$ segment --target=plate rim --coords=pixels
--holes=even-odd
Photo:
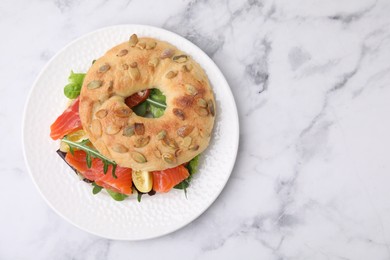
[[[160,27],[141,24],[116,24],[118,25],[105,26],[81,35],[68,43],[54,54],[55,55],[48,60],[37,75],[30,88],[24,105],[21,128],[22,142],[22,149],[24,161],[27,167],[27,171],[36,189],[49,207],[58,215],[67,222],[71,224],[79,229],[96,236],[108,239],[122,241],[143,241],[161,237],[179,230],[188,225],[198,218],[213,205],[224,189],[234,169],[237,159],[240,140],[240,125],[237,105],[232,91],[228,82],[222,72],[214,61],[210,57],[208,54],[195,44],[183,36],[176,33]],[[234,104],[234,117],[237,123],[234,130],[237,134],[236,142],[234,144],[234,150],[233,159],[228,168],[229,170],[218,191],[217,194],[204,209],[201,210],[192,216],[189,221],[181,224],[172,229],[160,233],[156,235],[145,236],[135,239],[103,235],[88,229],[78,224],[63,214],[46,198],[35,179],[31,169],[32,168],[28,159],[25,145],[26,141],[26,119],[28,111],[27,110],[31,101],[31,97],[35,90],[43,74],[50,66],[54,60],[73,44],[91,35],[102,31],[115,29],[122,27],[138,27],[144,29],[149,29],[153,31],[160,31],[165,34],[169,34],[174,37],[180,38],[195,49],[198,53],[203,53],[208,62],[215,67],[219,77],[228,87],[228,93],[226,93]]]

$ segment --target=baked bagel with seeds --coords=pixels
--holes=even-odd
[[[113,160],[119,165],[137,170],[154,171],[168,169],[187,162],[207,148],[215,119],[215,100],[207,76],[201,67],[188,55],[184,53],[171,44],[151,38],[139,38],[134,33],[128,41],[114,47],[92,65],[85,77],[80,96],[80,103],[79,112],[82,124],[92,143],[101,154]],[[158,118],[149,118],[137,116],[125,103],[126,98],[140,91],[157,87],[166,97],[166,108],[164,114]]]

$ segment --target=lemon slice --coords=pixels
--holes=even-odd
[[[133,170],[132,173],[132,180],[136,187],[140,192],[146,193],[152,190],[153,182],[153,178],[152,173],[147,171],[143,171]]]
[[[72,141],[75,142],[79,142],[85,139],[88,139],[88,137],[84,130],[81,129],[81,130],[76,131],[67,135],[67,138]],[[69,145],[63,142],[61,142],[60,145],[60,151],[65,152],[69,152]]]

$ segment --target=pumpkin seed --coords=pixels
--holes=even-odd
[[[175,108],[173,110],[173,114],[179,118],[180,120],[184,120],[185,119],[185,115],[183,111],[181,109]]]
[[[169,48],[164,50],[163,50],[160,56],[161,59],[170,58],[173,56],[174,52],[174,50]]]
[[[108,125],[106,128],[106,134],[110,135],[114,135],[118,133],[121,129],[119,126],[115,125]]]
[[[87,86],[88,89],[94,89],[99,88],[101,87],[103,82],[100,80],[94,80],[90,82],[89,83]]]
[[[162,155],[162,159],[169,164],[173,164],[175,162],[175,158],[174,155],[173,155],[169,153],[163,153]]]
[[[150,61],[149,59],[148,65],[153,67],[157,67],[158,63],[159,63],[159,59],[156,57],[152,58]]]
[[[135,123],[134,126],[135,133],[138,135],[143,135],[145,132],[145,128],[143,123]]]
[[[102,134],[102,127],[100,121],[96,119],[94,119],[91,123],[91,130],[92,132],[95,137],[96,138],[100,137]]]
[[[200,99],[196,99],[198,100],[196,101],[198,106],[202,108],[206,108],[207,106],[207,102],[202,98],[198,98]]]
[[[128,148],[127,148],[121,144],[117,143],[118,144],[114,144],[112,147],[112,150],[118,153],[124,153],[128,152]]]
[[[147,161],[144,155],[138,152],[133,151],[131,154],[131,156],[134,160],[135,161],[139,163],[143,163],[147,162]]]
[[[204,82],[204,74],[199,70],[194,70],[194,72],[192,72],[192,73],[196,80],[200,82]]]
[[[183,126],[179,128],[178,128],[177,132],[178,136],[182,137],[186,137],[187,136],[193,131],[194,127],[195,126],[190,125],[186,125],[184,126]]]
[[[189,150],[193,151],[197,151],[199,149],[199,145],[191,145],[189,148]]]
[[[116,56],[120,57],[124,56],[128,54],[128,50],[126,49],[122,49]]]
[[[109,90],[110,92],[113,88],[113,85],[114,83],[112,79],[109,83],[108,91]]]
[[[102,73],[103,73],[109,70],[110,69],[110,65],[106,64],[105,64],[100,67],[99,68],[99,72]]]
[[[183,140],[183,146],[185,147],[189,147],[190,146],[192,142],[192,138],[190,136],[186,136]]]
[[[146,43],[144,42],[138,42],[136,46],[137,47],[142,50],[145,49],[146,45]]]
[[[150,136],[146,136],[148,137],[141,137],[135,140],[134,147],[139,148],[146,146],[149,142],[150,140]]]
[[[193,96],[197,94],[198,92],[197,90],[193,85],[189,84],[185,84],[186,93],[187,95],[191,95]]]
[[[169,138],[165,138],[161,140],[162,144],[165,146],[167,146],[171,148],[176,149],[178,148],[178,146],[175,140]]]
[[[136,68],[138,64],[136,63],[138,62],[132,62],[130,65],[131,68]]]
[[[208,99],[207,106],[208,110],[211,115],[214,116],[215,114],[215,110],[213,101],[210,99],[209,101]]]
[[[175,157],[177,157],[183,152],[182,149],[179,149],[175,150]]]
[[[121,108],[114,111],[115,116],[122,118],[125,118],[130,116],[132,112],[131,109],[127,108]]]
[[[178,63],[183,63],[187,61],[188,59],[187,55],[177,55],[179,56],[174,56],[173,58],[173,62],[174,61]]]
[[[130,72],[130,77],[134,80],[138,80],[140,77],[140,73],[138,68],[132,68],[128,71]]]
[[[182,66],[182,70],[186,72],[190,72],[192,69],[193,68],[192,64],[185,64]]]
[[[176,71],[169,71],[165,76],[166,78],[171,79],[175,77],[177,77],[175,76],[179,73]]]
[[[134,126],[126,126],[123,130],[122,135],[125,136],[129,137],[134,135],[135,131],[134,130]]]
[[[157,158],[161,158],[162,156],[161,152],[158,148],[157,145],[153,151],[154,156]]]
[[[195,111],[198,115],[203,117],[207,116],[209,112],[208,111],[206,108],[198,107],[197,108],[196,106]]]
[[[199,136],[202,138],[205,136],[204,131],[203,129],[199,129]]]
[[[109,112],[105,109],[100,109],[102,110],[97,111],[95,114],[97,118],[101,119],[106,117],[108,113]]]
[[[132,34],[130,37],[129,42],[130,46],[133,47],[138,43],[138,38],[136,34]]]
[[[154,49],[155,48],[157,43],[153,41],[149,41],[148,43],[147,41],[146,48],[147,50]]]
[[[161,130],[157,135],[157,139],[160,140],[164,139],[166,136],[166,131],[165,130]]]

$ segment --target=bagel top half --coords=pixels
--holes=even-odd
[[[214,123],[215,115],[215,100],[207,76],[201,67],[188,55],[179,50],[171,44],[151,38],[142,38],[132,35],[129,41],[116,46],[111,49],[91,66],[85,77],[80,96],[80,104],[79,111],[82,124],[92,143],[100,153],[114,161],[120,166],[127,167],[137,170],[156,171],[174,167],[187,162],[207,148]],[[159,118],[147,118],[138,116],[123,102],[126,98],[140,91],[152,88],[158,88],[166,97],[166,108],[164,114]]]

